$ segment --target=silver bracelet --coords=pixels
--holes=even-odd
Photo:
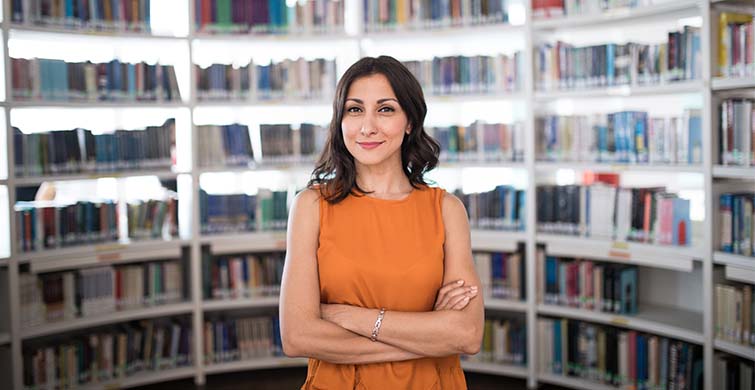
[[[385,308],[381,308],[374,326],[371,337],[370,338],[373,342],[377,341],[378,334],[380,329],[385,312]]]

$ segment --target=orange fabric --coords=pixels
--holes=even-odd
[[[319,247],[317,252],[321,299],[321,303],[337,303],[377,309],[383,307],[389,311],[432,311],[438,289],[442,286],[444,267],[444,228],[441,211],[444,189],[424,187],[413,191],[402,200],[385,200],[368,197],[349,196],[339,204],[331,205],[321,199]],[[385,389],[467,389],[458,354],[441,358],[427,358],[405,361],[357,365],[349,364],[334,364],[314,359],[309,359],[307,379],[301,390],[336,389],[380,390]],[[391,320],[388,312],[386,322]]]

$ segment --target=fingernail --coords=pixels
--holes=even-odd
[[[458,280],[457,283],[458,284],[460,285],[464,283],[464,281],[462,280]]]
[[[464,300],[464,301],[468,301],[470,298],[469,297],[465,297]]]
[[[477,289],[477,286],[473,286],[469,288],[472,289],[470,290],[477,291],[478,287]]]

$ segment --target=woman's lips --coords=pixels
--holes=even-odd
[[[359,146],[363,148],[364,149],[373,149],[381,145],[384,142],[357,142]]]

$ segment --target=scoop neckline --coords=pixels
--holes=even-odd
[[[395,204],[402,203],[408,201],[415,193],[419,191],[417,188],[412,187],[412,189],[407,195],[400,199],[387,199],[377,198],[373,197],[368,194],[361,193],[361,196],[357,196],[359,198],[369,199],[368,200],[382,203]]]

